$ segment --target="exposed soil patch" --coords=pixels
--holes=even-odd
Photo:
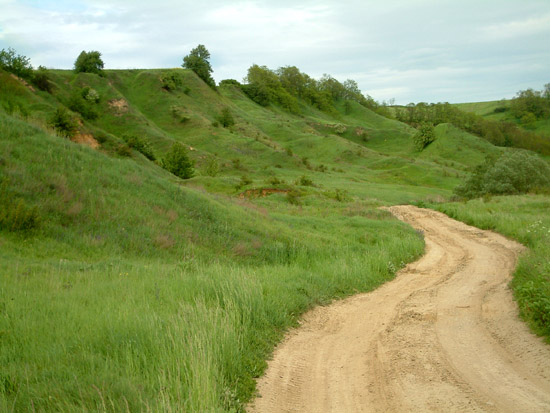
[[[525,324],[519,320],[517,307],[507,286],[522,246],[497,234],[475,228],[453,220],[440,213],[409,206],[398,206],[388,209],[396,216],[424,233],[427,249],[423,257],[400,272],[395,279],[370,293],[358,295],[326,307],[316,308],[304,316],[301,327],[291,332],[277,349],[265,375],[258,383],[259,396],[249,408],[253,412],[408,412],[425,411],[446,412],[469,411],[506,412],[535,412],[550,411],[550,347],[528,331]]]
[[[90,147],[94,149],[96,149],[100,147],[100,145],[98,141],[92,136],[94,135],[83,133],[77,133],[72,139],[72,141],[78,143],[89,146]]]
[[[109,107],[114,110],[113,111],[115,116],[121,116],[127,112],[128,112],[128,104],[126,100],[121,98],[122,99],[115,99],[108,101]]]

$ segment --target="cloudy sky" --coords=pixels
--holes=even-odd
[[[250,66],[255,63],[272,69],[292,64],[316,79],[327,73],[342,81],[350,78],[357,81],[362,91],[380,101],[394,98],[396,103],[449,101],[458,102],[491,100],[513,97],[517,91],[529,88],[540,89],[550,81],[550,0],[318,0],[313,1],[153,0],[0,0],[0,49],[10,47],[30,58],[32,65],[70,69],[81,50],[99,50],[107,69],[180,67],[184,55],[198,44],[204,44],[210,52],[216,81],[228,78],[242,80]]]

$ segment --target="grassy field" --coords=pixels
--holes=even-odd
[[[550,296],[543,258],[548,252],[548,239],[525,231],[550,226],[545,215],[548,196],[495,198],[490,202],[447,203],[454,189],[484,157],[504,150],[446,124],[436,126],[436,141],[421,153],[415,149],[411,138],[415,130],[402,123],[380,116],[353,102],[330,116],[304,104],[300,115],[291,115],[276,107],[260,108],[233,85],[213,91],[188,70],[108,70],[105,77],[52,70],[53,94],[32,89],[0,70],[0,339],[0,411],[240,411],[254,392],[254,378],[260,375],[275,344],[306,309],[361,291],[367,291],[392,278],[397,270],[420,255],[424,246],[422,236],[377,207],[390,204],[421,203],[442,209],[462,220],[475,219],[527,244],[534,252],[522,261],[514,287],[527,319],[543,334],[529,308],[539,298],[520,299],[541,292],[542,298]],[[70,111],[79,123],[78,144],[58,135],[47,123],[57,108],[66,105],[87,86],[93,88],[101,98],[90,106],[99,116],[90,120]],[[138,136],[150,145],[157,159],[162,159],[175,141],[184,144],[195,164],[195,178],[181,180],[124,143],[128,135]],[[183,87],[166,91],[161,80],[168,72],[181,76]],[[217,120],[224,107],[231,111],[236,124],[224,129]],[[521,274],[536,274],[524,282]]]

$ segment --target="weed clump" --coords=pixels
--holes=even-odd
[[[11,232],[24,231],[28,231],[38,227],[39,226],[40,218],[37,207],[29,207],[24,200],[15,196],[8,191],[7,182],[5,181],[0,184],[0,230],[6,230]]]

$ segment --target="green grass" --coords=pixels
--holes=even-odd
[[[106,71],[106,77],[49,70],[54,94],[32,90],[0,70],[0,207],[9,213],[0,215],[0,411],[240,411],[254,393],[254,378],[261,374],[276,343],[305,310],[360,291],[368,291],[393,277],[394,271],[422,254],[423,241],[418,234],[377,207],[393,204],[444,201],[485,155],[502,150],[444,124],[436,128],[437,140],[420,153],[413,148],[411,127],[378,115],[354,103],[330,116],[304,104],[300,115],[291,115],[277,107],[261,108],[235,87],[222,87],[216,93],[186,69]],[[55,135],[47,119],[75,93],[88,85],[99,93],[98,118],[90,121],[73,112],[80,123],[80,132],[95,137],[101,145],[95,150]],[[123,157],[124,135],[133,135],[150,145],[160,160],[175,141],[184,143],[196,165],[196,177],[181,181],[133,149]],[[183,80],[180,87],[170,92],[162,88],[162,76],[173,72]],[[233,115],[236,124],[225,129],[214,123],[224,107]],[[281,191],[268,196],[246,196],[267,188]],[[544,211],[542,206],[524,219],[527,225]],[[207,171],[212,159],[219,165],[215,177]],[[513,196],[505,208],[524,201]],[[26,225],[8,225],[18,219]]]

